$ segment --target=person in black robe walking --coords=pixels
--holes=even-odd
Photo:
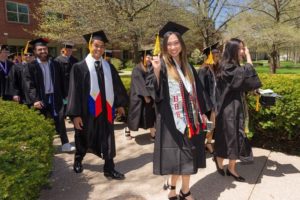
[[[33,107],[38,110],[46,117],[53,118],[55,125],[56,132],[60,135],[62,146],[62,152],[68,152],[76,150],[69,142],[66,130],[63,111],[63,103],[64,93],[63,88],[62,72],[57,62],[53,60],[48,57],[48,49],[47,45],[48,41],[42,38],[37,39],[33,40],[30,43],[33,47],[36,59],[32,62],[25,66],[24,73],[24,85],[26,101],[28,105]]]
[[[207,59],[206,59],[204,63],[201,67],[198,72],[198,75],[199,79],[204,87],[205,90],[209,96],[211,101],[213,105],[213,109],[205,114],[213,123],[215,126],[215,119],[216,101],[217,103],[216,96],[216,74],[218,73],[219,67],[220,52],[219,47],[219,42],[203,50],[203,54],[205,54]],[[212,130],[206,133],[206,148],[210,154],[213,154],[214,152],[212,141],[213,137],[213,130]]]
[[[254,68],[253,67],[251,57],[248,49],[241,40],[233,38],[227,42],[224,51],[220,66],[220,72],[217,76],[217,82],[218,97],[215,136],[215,158],[217,170],[220,174],[224,176],[225,172],[223,168],[223,159],[229,159],[229,164],[226,172],[228,176],[233,176],[238,181],[242,182],[246,180],[236,172],[236,160],[239,159],[239,151],[241,146],[240,141],[241,137],[245,134],[247,110],[247,106],[245,100],[245,92],[252,91],[260,87],[261,83]],[[246,64],[243,66],[240,64],[243,60],[246,56]]]
[[[26,101],[25,95],[24,80],[24,68],[25,70],[27,64],[32,62],[35,59],[33,53],[33,49],[27,44],[24,50],[22,57],[22,61],[23,62],[14,64],[11,69],[8,76],[9,80],[9,83],[8,94],[12,96],[13,101],[17,102],[21,104],[27,104]]]
[[[105,160],[104,167],[104,176],[114,179],[121,180],[125,178],[125,175],[115,170],[115,166],[113,158],[116,156],[114,129],[114,109],[116,108],[118,113],[124,115],[125,113],[124,107],[128,105],[128,96],[119,76],[115,68],[102,58],[105,50],[105,45],[108,41],[104,31],[99,31],[83,36],[89,44],[90,53],[85,59],[75,64],[71,70],[70,79],[68,99],[67,114],[73,121],[75,129],[75,138],[76,150],[73,169],[77,174],[83,171],[82,161],[86,153],[90,152],[100,157]]]
[[[171,175],[164,185],[164,189],[170,189],[168,196],[170,200],[177,199],[176,190],[176,184],[179,177],[182,179],[182,185],[179,196],[180,199],[194,199],[190,192],[190,175],[197,173],[198,169],[206,167],[204,142],[205,140],[205,134],[200,132],[203,131],[206,120],[204,113],[210,110],[212,105],[199,80],[195,69],[187,61],[186,47],[181,35],[189,29],[173,22],[168,22],[162,29],[159,34],[163,39],[162,60],[158,56],[154,56],[152,62],[153,69],[146,78],[146,86],[155,102],[156,116],[156,135],[154,149],[154,161],[153,159],[154,174],[161,175]]]
[[[130,96],[130,100],[128,114],[128,125],[129,129],[136,132],[139,128],[148,129],[150,128],[150,135],[151,141],[154,141],[155,135],[155,130],[154,126],[155,118],[155,111],[153,103],[153,99],[151,98],[150,94],[146,89],[146,85],[145,78],[146,80],[146,75],[151,67],[151,56],[148,52],[145,57],[143,54],[141,57],[141,62],[133,69],[131,77]],[[144,50],[142,53],[144,54]]]
[[[14,64],[14,63],[8,60],[9,50],[7,45],[4,45],[0,44],[0,98],[1,96],[3,100],[12,100],[12,95],[8,94],[8,90],[10,83],[8,76],[11,69]]]

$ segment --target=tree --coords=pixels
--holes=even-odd
[[[242,37],[248,41],[250,45],[265,49],[268,51],[270,67],[270,73],[276,73],[276,70],[279,66],[279,50],[291,46],[295,43],[300,41],[299,33],[300,11],[300,2],[297,0],[254,0],[245,8],[249,8],[250,10],[237,18],[230,24],[228,35],[234,37],[238,36]]]
[[[185,7],[193,13],[192,21],[193,21],[195,25],[198,32],[203,39],[203,47],[207,47],[213,44],[218,41],[222,38],[222,34],[226,29],[227,24],[233,19],[241,13],[249,9],[249,8],[242,7],[240,1],[234,0],[191,0],[187,1],[181,1]]]

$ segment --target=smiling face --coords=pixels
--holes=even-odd
[[[92,51],[91,53],[92,57],[96,59],[97,60],[99,60],[102,55],[104,54],[105,50],[105,43],[103,41],[96,39],[95,38],[92,42]]]
[[[242,61],[245,55],[245,51],[244,44],[241,42],[239,45],[238,56],[240,63]]]
[[[38,58],[42,61],[47,61],[48,57],[48,47],[46,46],[35,46],[34,51],[34,53],[36,56]]]
[[[181,43],[180,42],[178,38],[175,34],[171,34],[168,39],[167,42],[167,52],[171,57],[175,58],[179,58],[179,54],[181,53],[182,49]]]

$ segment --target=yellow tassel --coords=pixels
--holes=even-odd
[[[258,112],[260,108],[260,102],[259,104],[260,95],[257,95],[256,98],[256,109],[254,109]]]
[[[154,56],[158,56],[156,55],[160,54],[161,51],[160,46],[160,39],[158,34],[157,34],[154,48],[153,55]]]
[[[105,50],[104,55],[104,59],[106,60],[107,59],[106,52]]]
[[[88,45],[89,52],[91,53],[93,49],[92,46],[92,41],[91,43],[93,34],[91,34]]]
[[[24,54],[27,54],[28,53],[29,43],[31,41],[27,41],[24,51]]]
[[[210,51],[209,55],[205,62],[205,64],[210,64],[210,65],[214,64],[213,55],[212,56],[212,51]]]
[[[146,62],[146,51],[144,51],[143,64],[145,68],[146,66],[147,63]]]

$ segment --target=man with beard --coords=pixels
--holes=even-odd
[[[24,73],[25,94],[27,103],[40,111],[45,117],[49,117],[54,119],[56,131],[59,133],[61,139],[62,147],[62,152],[68,152],[76,150],[69,142],[66,132],[65,122],[64,121],[63,106],[64,90],[62,76],[62,72],[57,62],[53,60],[48,57],[48,49],[47,45],[48,41],[42,38],[38,38],[40,39],[32,40],[30,43],[33,47],[34,52],[36,59],[32,62],[26,66]]]
[[[126,178],[123,174],[115,170],[114,158],[116,154],[114,131],[114,108],[116,108],[118,113],[124,115],[125,113],[124,107],[128,105],[128,96],[116,69],[111,65],[102,57],[105,50],[105,45],[108,41],[106,36],[103,31],[99,31],[84,36],[85,40],[89,43],[89,48],[90,52],[85,59],[75,64],[71,70],[70,79],[70,85],[68,97],[67,115],[73,119],[75,130],[75,138],[76,150],[74,164],[73,168],[76,173],[81,173],[83,170],[82,161],[85,155],[89,151],[105,160],[103,169],[105,177],[120,180]]]
[[[9,72],[14,63],[8,60],[9,50],[7,45],[1,45],[0,43],[0,98],[1,96],[3,100],[11,100],[12,98],[12,96],[8,94],[7,95],[9,84],[9,80],[8,78]]]

